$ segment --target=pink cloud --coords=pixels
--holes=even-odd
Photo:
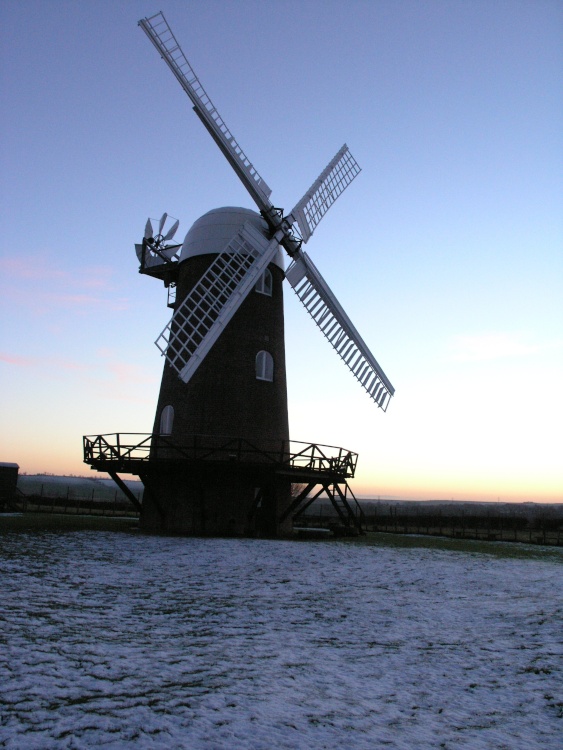
[[[154,386],[159,380],[145,367],[116,359],[114,351],[110,349],[99,349],[97,353],[98,358],[103,360],[98,366],[98,373],[100,369],[109,376],[105,378],[89,375],[87,379],[92,386],[94,392],[104,399],[108,399],[146,404],[152,404],[154,399]],[[153,386],[149,389],[145,389],[146,385]]]
[[[27,357],[0,352],[0,361],[13,365],[21,367],[46,367],[58,370],[84,371],[89,369],[87,364],[61,358],[51,357]]]
[[[61,369],[77,371],[85,371],[90,369],[89,365],[79,362],[54,358],[50,358],[45,361],[48,365],[58,369]]]
[[[92,266],[82,269],[81,273],[86,277],[82,279],[82,286],[94,288],[102,288],[113,289],[114,287],[109,286],[108,281],[113,274],[114,270],[113,268],[102,266]]]
[[[110,361],[107,366],[109,370],[116,379],[118,383],[124,383],[151,384],[155,382],[155,378],[151,375],[147,374],[146,368],[128,363],[116,361]]]
[[[31,313],[44,317],[52,313],[70,310],[78,314],[86,314],[95,309],[111,312],[127,310],[129,306],[128,298],[117,296],[116,291],[123,291],[111,283],[113,270],[107,267],[98,265],[75,268],[63,268],[58,259],[52,257],[52,253],[48,252],[9,257],[5,255],[0,258],[0,300],[10,309],[25,306]]]
[[[0,352],[0,361],[10,364],[23,367],[33,366],[37,364],[38,360],[34,358],[27,357],[23,357],[16,355],[5,354]]]
[[[87,266],[76,269],[61,268],[48,252],[41,254],[37,253],[20,257],[0,257],[0,269],[5,277],[11,277],[12,281],[42,281],[60,282],[66,285],[71,285],[75,288],[92,288],[112,291],[115,287],[111,285],[110,280],[113,274],[113,268],[104,266]]]
[[[129,309],[130,305],[129,300],[123,297],[100,296],[91,294],[81,293],[70,294],[63,291],[59,292],[55,291],[47,292],[39,290],[29,290],[25,293],[12,287],[7,289],[2,289],[2,302],[10,306],[25,303],[26,307],[36,313],[43,314],[58,308],[69,309],[80,311],[95,308],[102,308],[109,311],[121,311]]]
[[[0,270],[18,279],[37,280],[43,280],[64,279],[68,276],[68,272],[56,268],[51,264],[46,262],[46,259],[38,255],[32,256],[28,255],[24,258],[4,257],[0,259]]]
[[[45,303],[49,303],[65,307],[82,308],[89,307],[87,308],[103,306],[106,309],[115,311],[128,309],[129,303],[126,298],[113,298],[101,297],[85,294],[64,294],[48,293],[40,296],[40,300],[42,299]]]

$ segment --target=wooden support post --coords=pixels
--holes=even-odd
[[[134,494],[117,474],[115,471],[108,471],[109,475],[138,511],[141,512],[141,504]]]

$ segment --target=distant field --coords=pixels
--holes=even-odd
[[[57,476],[47,475],[19,475],[18,480],[18,489],[26,496],[35,495],[41,497],[78,499],[103,501],[108,502],[127,499],[110,478],[102,478],[97,476],[89,477]],[[139,480],[125,480],[125,483],[138,499],[142,499],[143,485]]]

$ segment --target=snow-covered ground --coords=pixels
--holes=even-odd
[[[0,610],[0,747],[33,750],[96,748],[270,749],[274,748],[419,749],[557,748],[563,745],[563,556],[556,550],[510,556],[366,543],[164,538],[122,533],[85,531],[61,533],[0,533],[2,590]]]

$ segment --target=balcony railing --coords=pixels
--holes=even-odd
[[[167,436],[155,434],[121,433],[83,437],[84,462],[102,470],[109,466],[136,474],[147,462],[175,462],[179,461],[200,462],[231,462],[243,464],[269,464],[281,469],[308,471],[349,478],[354,476],[358,455],[343,448],[296,441],[260,441],[254,444],[246,439],[200,435],[192,435],[180,445]]]

